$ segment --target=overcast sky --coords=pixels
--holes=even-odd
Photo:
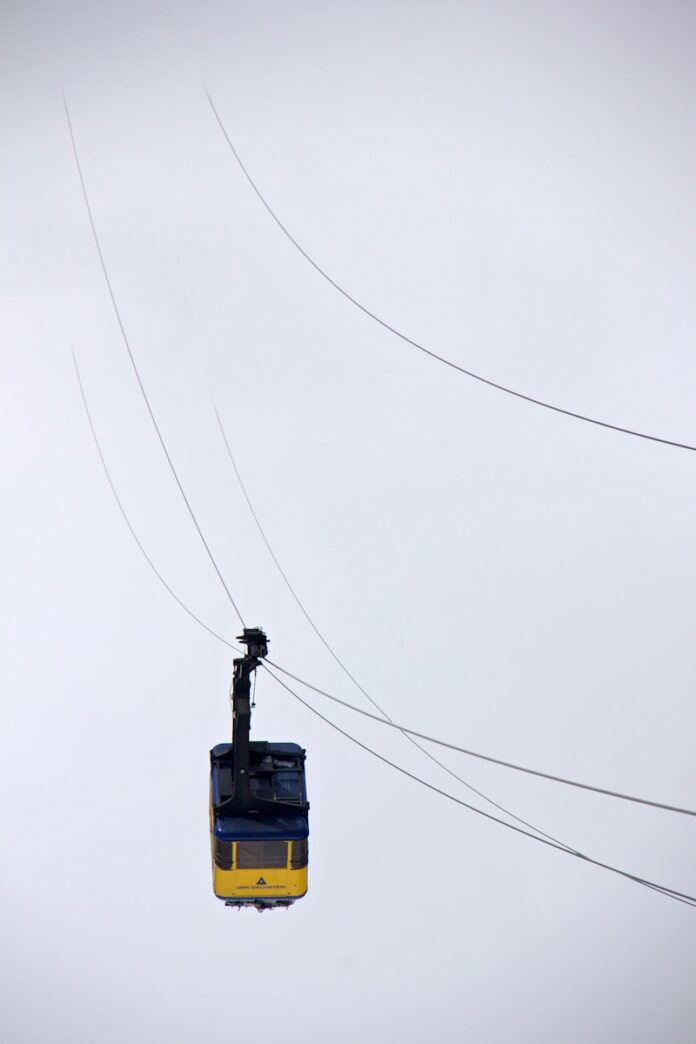
[[[65,90],[106,263],[146,389],[187,492],[246,622],[266,627],[275,660],[350,701],[369,706],[317,641],[268,557],[227,460],[205,382],[210,382],[250,495],[280,561],[317,625],[367,691],[398,721],[515,762],[694,808],[696,455],[583,424],[505,396],[428,359],[368,319],[325,283],[276,228],[242,177],[207,104],[204,81],[256,182],[306,249],[371,310],[459,365],[569,409],[683,442],[696,443],[696,120],[696,14],[691,3],[188,3],[5,3],[0,30],[2,185],[0,470],[4,697],[0,706],[0,1036],[10,1044],[102,1044],[263,1037],[316,1044],[338,1041],[691,1044],[696,1034],[696,911],[508,831],[417,786],[353,746],[261,675],[252,735],[306,746],[311,807],[310,893],[287,913],[229,912],[210,891],[207,798],[208,748],[228,738],[231,652],[186,616],[148,569],[116,509],[89,434],[69,354],[74,347],[105,454],[138,535],[175,592],[210,626],[232,640],[240,627],[188,518],[139,395],[101,272],[73,159],[60,93]],[[689,893],[696,892],[694,820],[581,793],[446,754],[452,769],[506,807],[592,856]],[[312,697],[315,707],[404,767],[467,800],[472,796],[396,734]]]

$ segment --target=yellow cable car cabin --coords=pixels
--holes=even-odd
[[[234,756],[233,744],[218,744],[211,752],[211,801],[213,884],[215,894],[229,905],[288,906],[307,892],[308,826],[304,780],[304,750],[294,743],[251,743],[249,765],[250,792],[253,798],[296,805],[296,814],[251,812],[239,815],[232,809],[226,814],[225,803],[233,794]]]
[[[245,630],[240,640],[247,646],[246,656],[234,661],[233,701],[233,742],[218,744],[211,751],[210,817],[213,888],[215,895],[228,905],[239,908],[251,905],[259,910],[289,906],[307,892],[308,836],[309,832],[305,777],[305,751],[295,743],[250,742],[249,738],[250,718],[250,677],[267,651],[267,638],[257,628]]]

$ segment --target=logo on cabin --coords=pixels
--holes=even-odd
[[[264,878],[260,877],[256,883],[257,888],[258,887],[260,886],[267,887],[267,883],[266,883]]]

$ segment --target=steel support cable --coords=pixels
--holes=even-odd
[[[82,401],[94,444],[111,491],[120,513],[133,539],[148,565],[165,589],[189,617],[216,639],[224,644],[234,651],[241,654],[241,650],[210,627],[188,607],[172,588],[157,568],[138,536],[132,524],[120,498],[103,453],[96,431],[88,404],[77,360],[73,350],[72,356]]]
[[[105,279],[125,346],[127,351],[139,386],[162,448],[176,482],[196,529],[224,589],[243,626],[244,620],[224,580],[205,538],[182,485],[168,451],[150,404],[131,349],[105,263],[91,208],[81,167],[67,102],[64,97],[64,105],[77,169],[84,199],[98,254]],[[318,693],[345,705],[356,712],[369,716],[382,723],[396,728],[400,731],[450,749],[519,771],[557,782],[621,799],[688,815],[696,815],[696,812],[674,806],[635,797],[621,793],[569,780],[564,778],[530,769],[453,745],[404,727],[385,719],[372,715],[368,712],[355,707],[302,680],[288,671],[283,671],[288,676]],[[669,442],[669,441],[646,435],[641,437],[651,438],[655,441]],[[670,443],[688,449],[696,448],[682,444]],[[239,160],[240,164],[253,187],[253,183]],[[640,435],[641,433],[627,431],[626,433]],[[268,206],[257,191],[264,205]],[[211,98],[211,106],[217,115]],[[285,670],[278,665],[274,665],[280,670]],[[224,127],[220,124],[223,131],[227,137]],[[232,143],[228,139],[230,146],[234,150]],[[207,625],[201,624],[208,630]],[[609,427],[615,427],[611,425],[603,425]],[[560,409],[559,412],[568,412]],[[623,431],[627,429],[616,429]]]
[[[603,788],[530,768],[485,754],[468,749],[423,733],[375,715],[319,688],[308,683],[269,659],[269,664],[294,681],[348,709],[382,724],[441,747],[494,764],[544,779],[607,796],[663,810],[690,816],[696,816],[696,810],[689,809],[639,797],[616,791]]]
[[[696,906],[696,897],[662,885],[593,858],[579,851],[543,838],[499,818],[472,805],[432,784],[390,760],[365,744],[333,722],[307,702],[269,668],[266,661],[262,665],[277,683],[314,714],[350,741],[371,755],[402,774],[437,794],[504,827],[540,843],[586,862],[624,877],[687,905]]]
[[[67,101],[64,95],[63,100],[73,153],[86,209],[102,271],[123,341],[141,393],[155,431],[172,474],[195,528],[221,584],[240,622],[244,627],[244,620],[219,568],[211,549],[206,540],[183,486],[168,450],[148,397],[128,339],[103,254],[83,174]]]
[[[691,898],[669,890],[664,887],[591,859],[577,850],[550,839],[546,840],[495,817],[430,784],[390,761],[347,733],[305,701],[280,679],[273,675],[276,681],[323,721],[380,760],[437,793],[503,826],[562,851],[615,872],[649,888],[689,905],[696,905]],[[239,654],[239,649],[203,622],[172,589],[157,568],[140,541],[120,499],[101,448],[91,416],[76,360],[73,352],[76,374],[83,403],[94,443],[110,488],[127,528],[148,565],[165,589],[185,612],[209,634]],[[278,670],[284,670],[275,665]]]
[[[499,391],[534,405],[577,420],[627,435],[690,451],[696,451],[696,445],[684,443],[632,429],[585,415],[526,394],[469,370],[432,350],[402,332],[364,305],[325,271],[302,246],[285,225],[263,195],[244,164],[226,129],[208,90],[205,88],[210,106],[222,133],[243,174],[261,203],[283,234],[313,268],[322,277],[347,300],[372,320],[407,344],[435,360],[465,376]]]
[[[387,721],[394,724],[390,716],[365,689],[347,667],[324,636],[305,607],[276,555],[263,527],[246,488],[230,445],[225,429],[212,393],[209,387],[210,397],[227,453],[243,495],[259,533],[280,575],[292,597],[313,631],[341,670],[382,716]],[[489,804],[524,826],[570,850],[574,849],[503,806],[483,793],[460,776],[408,733],[400,729],[402,736],[451,777]]]

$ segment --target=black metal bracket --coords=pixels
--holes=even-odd
[[[238,639],[245,647],[245,655],[233,660],[232,706],[233,712],[233,745],[232,758],[233,790],[232,795],[216,805],[216,810],[235,812],[256,812],[276,815],[284,813],[296,815],[305,811],[306,807],[288,802],[271,800],[252,795],[250,787],[250,764],[251,676],[268,653],[268,638],[261,628],[246,628]]]

